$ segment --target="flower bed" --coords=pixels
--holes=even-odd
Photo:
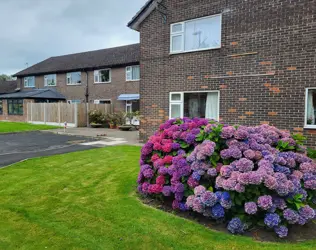
[[[192,210],[207,217],[227,223],[227,229],[233,234],[241,234],[251,226],[258,225],[274,231],[281,238],[288,236],[288,225],[304,225],[315,218],[316,188],[316,165],[313,160],[307,157],[301,144],[302,137],[298,136],[292,137],[289,133],[268,125],[262,125],[257,127],[235,126],[227,126],[204,119],[185,119],[172,119],[161,125],[159,130],[155,133],[143,147],[140,161],[141,167],[138,179],[138,190],[143,194],[163,198],[167,197],[173,199],[172,208],[184,211]]]

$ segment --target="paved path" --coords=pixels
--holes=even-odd
[[[63,129],[58,129],[50,130],[49,132],[61,134],[92,137],[96,138],[99,140],[120,141],[124,141],[124,144],[141,146],[144,144],[139,143],[139,132],[137,131],[121,131],[117,129],[94,128],[93,128],[68,128],[65,133]]]
[[[0,167],[2,167],[27,159],[43,156],[48,156],[86,150],[98,147],[116,145],[126,142],[124,141],[118,141],[106,139],[101,140],[93,137],[77,136],[63,135],[45,132],[24,132],[26,133],[6,134],[0,135]]]

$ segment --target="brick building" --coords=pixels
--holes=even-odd
[[[141,72],[140,93],[142,97],[140,108],[142,116],[141,125],[141,139],[145,140],[149,136],[156,130],[159,124],[170,117],[195,116],[218,119],[223,122],[233,124],[257,125],[266,123],[295,132],[303,132],[308,138],[308,145],[316,148],[316,121],[315,117],[316,103],[316,28],[315,24],[316,0],[256,0],[250,1],[222,0],[149,0],[130,22],[129,27],[140,32],[141,56]]]
[[[54,57],[49,58],[22,71],[15,74],[17,78],[18,86],[22,91],[26,91],[49,88],[54,90],[65,96],[69,103],[82,103],[87,102],[99,104],[100,103],[112,103],[115,111],[122,111],[139,110],[139,79],[140,75],[139,62],[139,43],[125,46],[86,52]]]

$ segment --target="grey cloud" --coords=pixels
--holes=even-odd
[[[24,68],[26,62],[30,66],[47,58],[53,56],[111,47],[139,42],[139,34],[136,32],[126,27],[127,23],[147,0],[33,0],[0,0],[0,73],[12,74]]]

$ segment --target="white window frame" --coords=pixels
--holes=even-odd
[[[133,75],[132,73],[133,71],[133,67],[138,67],[140,71],[140,65],[133,65],[131,66],[127,66],[126,69],[126,81],[138,81],[140,80],[140,76],[138,79],[132,79]],[[130,79],[129,79],[128,75],[130,72]]]
[[[28,77],[24,77],[24,87],[27,88],[34,88],[35,86],[35,76],[26,76]],[[34,80],[34,86],[32,86],[26,85],[26,81],[28,84],[28,80],[29,78],[33,78]]]
[[[69,86],[77,85],[81,85],[81,83],[73,83],[72,80],[71,74],[76,73],[80,73],[80,80],[82,83],[81,75],[83,74],[79,71],[77,72],[68,72],[66,75],[66,84]],[[68,83],[68,79],[70,79],[70,83]]]
[[[97,84],[111,83],[112,77],[112,75],[111,68],[106,68],[104,69],[94,70],[94,83]],[[109,72],[109,81],[105,82],[100,82],[100,77],[99,72],[101,71],[105,71],[103,70],[108,70]],[[98,75],[98,81],[96,81],[96,75]]]
[[[48,75],[44,75],[44,86],[47,87],[53,87],[57,86],[57,75],[55,74],[46,74]],[[46,77],[51,75],[52,75],[53,75],[55,79],[55,85],[48,85],[47,82],[47,78]]]
[[[316,87],[309,87],[311,88],[306,88],[305,91],[305,109],[304,128],[309,129],[316,129],[316,125],[311,125],[307,124],[307,113],[308,107],[307,109],[308,105],[308,94],[309,90],[316,90]]]
[[[77,100],[79,99],[75,100],[67,100],[67,103],[70,104],[81,104],[82,103],[81,100]],[[75,101],[80,101],[78,102],[73,102]]]
[[[216,15],[212,15],[204,17],[188,20],[182,22],[174,23],[170,25],[170,54],[188,53],[190,52],[203,51],[207,50],[220,49],[222,46],[222,14],[214,14]],[[208,48],[199,49],[189,50],[186,51],[185,48],[185,24],[191,22],[200,20],[204,19],[208,19],[216,16],[220,16],[220,28],[221,32],[220,37],[220,42],[219,46]],[[172,49],[173,45],[173,40],[172,38],[176,36],[182,36],[182,39],[181,50],[177,51],[173,51]],[[172,32],[172,30],[175,25],[179,25],[180,23],[182,26],[182,30],[177,32]]]
[[[209,91],[192,91],[174,92],[170,92],[169,95],[169,118],[172,119],[171,114],[171,105],[174,104],[179,104],[181,108],[181,117],[178,118],[183,118],[184,114],[184,94],[187,93],[218,93],[218,116],[216,120],[219,121],[220,115],[220,91],[218,90],[211,90]],[[172,101],[171,97],[172,97],[173,94],[180,94],[181,96],[181,100],[179,101]]]
[[[170,119],[172,118],[171,113],[171,109],[172,105],[180,105],[180,118],[183,118],[184,110],[184,92],[170,92],[169,95],[169,115]],[[180,100],[173,101],[171,96],[175,94],[180,94]]]

